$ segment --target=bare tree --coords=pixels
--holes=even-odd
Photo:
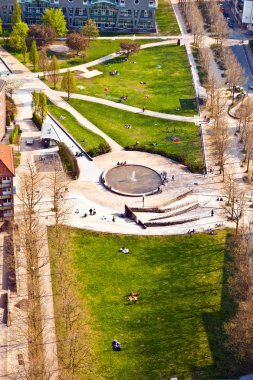
[[[245,209],[246,203],[246,199],[244,191],[239,188],[237,183],[232,175],[230,175],[226,177],[225,185],[226,195],[227,201],[223,207],[227,215],[228,219],[234,222],[235,223],[236,233],[237,234],[239,229],[239,225],[240,221],[243,216]]]
[[[44,321],[41,314],[41,300],[43,296],[40,285],[41,277],[40,278],[41,269],[48,264],[48,257],[46,256],[43,248],[46,243],[46,236],[42,233],[43,229],[38,216],[39,206],[42,196],[41,176],[37,173],[33,164],[27,161],[20,183],[20,189],[18,196],[20,201],[19,208],[19,213],[17,214],[18,228],[15,235],[16,245],[19,246],[24,258],[23,263],[25,267],[27,278],[27,295],[28,299],[27,322],[27,328],[20,333],[27,334],[29,365],[22,369],[23,377],[30,380],[40,379],[45,380],[51,378],[52,374],[44,360],[43,340],[45,337],[45,328]]]
[[[230,49],[228,50],[227,50],[225,55],[227,71],[226,69],[226,78],[230,88],[231,88],[232,94],[232,102],[234,101],[234,97],[236,86],[241,86],[246,83],[247,79],[247,77],[244,69],[240,64],[235,56]]]

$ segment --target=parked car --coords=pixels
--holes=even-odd
[[[31,138],[27,138],[26,143],[26,145],[30,145],[29,146],[34,144],[34,139],[30,137]]]

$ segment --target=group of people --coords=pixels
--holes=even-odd
[[[131,125],[127,124],[125,126],[126,129],[131,129]]]
[[[120,342],[118,342],[115,338],[112,343],[113,350],[116,351],[121,351],[122,349]]]
[[[123,162],[117,162],[117,166],[126,166],[127,164],[127,162],[125,161]]]
[[[138,291],[137,293],[133,293],[132,290],[128,296],[129,301],[135,303],[133,304],[137,303],[139,295]]]
[[[113,71],[111,71],[110,74],[112,76],[119,75],[119,72],[115,70]]]
[[[130,253],[129,252],[129,249],[125,247],[121,247],[123,248],[120,248],[120,251],[126,254]]]
[[[77,157],[81,157],[85,155],[85,153],[83,152],[76,152],[75,155]]]

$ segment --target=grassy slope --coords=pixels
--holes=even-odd
[[[159,34],[164,35],[179,35],[180,33],[179,27],[172,7],[170,1],[171,0],[158,0],[158,8],[156,12],[156,21],[158,25],[158,28]]]
[[[76,287],[83,302],[83,306],[90,317],[89,321],[93,334],[91,349],[97,357],[97,373],[104,378],[127,380],[132,378],[136,380],[169,378],[178,376],[183,380],[192,379],[201,380],[214,378],[222,375],[230,363],[223,350],[223,338],[221,334],[221,323],[229,309],[223,286],[224,249],[226,237],[226,231],[219,232],[217,236],[202,234],[181,236],[145,237],[103,234],[72,229],[67,229],[70,241],[69,253],[74,261],[74,266],[76,273]],[[131,290],[140,292],[139,304],[130,305],[126,296]],[[122,342],[123,352],[112,352],[111,342],[115,338]],[[121,254],[118,249],[125,245],[131,250],[129,255]],[[214,362],[213,354],[217,362]]]
[[[136,141],[140,141],[138,148],[167,156],[175,159],[182,163],[183,156],[185,164],[191,168],[199,169],[202,165],[202,158],[201,145],[198,128],[193,123],[179,122],[154,118],[128,112],[116,109],[106,106],[74,99],[70,99],[70,104],[99,128],[124,147],[129,146],[134,150]],[[173,137],[179,137],[181,142],[176,144],[172,140]],[[132,129],[127,129],[123,126],[130,124]],[[158,146],[151,146],[154,142]]]
[[[48,106],[48,110],[64,127],[87,152],[92,149],[97,147],[105,141],[103,138],[83,127],[78,122],[69,112],[49,102]],[[61,120],[60,116],[64,116],[65,118]],[[82,141],[85,137],[86,142],[82,142]]]
[[[124,103],[130,105],[141,107],[145,106],[148,109],[161,112],[178,114],[191,116],[197,113],[195,102],[194,92],[186,54],[184,46],[180,47],[170,45],[146,49],[130,57],[129,61],[125,61],[123,57],[116,58],[103,64],[93,67],[103,72],[103,75],[88,79],[82,77],[76,74],[77,84],[83,86],[85,89],[77,89],[77,93],[99,97],[118,102],[121,97],[127,95],[128,99]],[[110,76],[110,72],[114,70],[118,71],[120,75],[114,76]],[[109,92],[105,92],[104,88],[109,88]],[[140,84],[140,82],[146,82],[146,85]],[[161,68],[156,67],[161,64]],[[130,62],[136,62],[134,65]]]

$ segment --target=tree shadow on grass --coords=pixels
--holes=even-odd
[[[181,109],[186,110],[196,110],[196,102],[195,98],[190,98],[188,99],[179,99],[180,105],[181,105]]]
[[[192,369],[192,380],[210,380],[215,378],[230,379],[237,378],[242,375],[253,371],[253,366],[243,362],[240,362],[236,356],[227,350],[225,345],[226,341],[226,337],[224,329],[224,324],[232,318],[236,310],[236,306],[233,299],[229,293],[228,285],[229,271],[229,265],[231,261],[231,255],[227,248],[224,257],[221,300],[220,312],[207,313],[203,313],[202,317],[208,339],[210,350],[212,353],[214,363],[215,364],[203,367],[197,367]],[[231,236],[229,233],[226,240],[226,248],[229,247]],[[209,377],[212,372],[213,376]]]

